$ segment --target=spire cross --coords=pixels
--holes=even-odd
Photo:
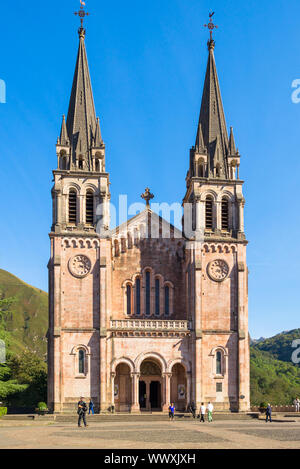
[[[214,29],[217,28],[218,28],[218,26],[214,24],[212,18],[214,14],[214,12],[213,12],[209,14],[209,19],[210,17],[209,23],[204,25],[204,27],[207,27],[209,29],[210,33],[210,41],[212,41],[213,40],[212,35]]]
[[[80,9],[79,11],[74,13],[76,16],[78,15],[80,19],[81,25],[81,29],[83,29],[83,21],[85,17],[85,16],[89,16],[89,13],[84,11],[85,2],[82,0],[80,0],[80,5],[81,3]]]
[[[141,195],[141,198],[145,200],[146,202],[146,206],[150,206],[149,201],[154,198],[154,197],[153,193],[152,195],[149,188],[148,187],[145,189],[145,193]]]

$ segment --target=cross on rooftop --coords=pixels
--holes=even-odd
[[[151,193],[149,188],[147,187],[145,190],[144,194],[140,195],[142,196],[140,197],[146,201],[146,206],[149,206],[150,205],[149,201],[154,198],[154,195]]]

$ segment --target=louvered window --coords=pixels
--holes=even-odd
[[[86,195],[86,224],[93,225],[94,206],[94,200],[93,193],[90,191],[88,191]]]
[[[206,198],[205,207],[205,228],[208,229],[212,230],[213,228],[213,201],[212,197],[208,197]]]
[[[76,224],[77,218],[77,195],[75,190],[70,190],[69,195],[68,219],[69,223]]]
[[[225,198],[223,198],[222,201],[222,205],[221,212],[222,210],[221,216],[222,230],[227,231],[228,231],[229,227],[229,207],[228,200]]]

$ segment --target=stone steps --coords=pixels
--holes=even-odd
[[[91,422],[141,422],[166,421],[168,418],[168,413],[159,412],[157,413],[151,413],[131,414],[127,413],[103,414],[87,415],[87,419]],[[2,417],[2,420],[28,421],[33,420],[41,422],[46,421],[52,421],[66,423],[76,422],[78,417],[76,413],[70,413],[68,414],[53,414],[39,415],[35,414],[27,415],[6,415]],[[212,415],[214,420],[250,420],[254,418],[258,418],[258,413],[236,413],[216,412]],[[193,419],[190,413],[177,413],[175,416],[175,420],[190,421]]]

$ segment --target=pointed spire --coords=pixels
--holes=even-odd
[[[234,137],[233,132],[233,127],[230,127],[229,145],[229,155],[236,155],[237,151],[236,149]]]
[[[65,115],[63,115],[62,120],[61,130],[60,135],[60,140],[59,138],[60,145],[65,146],[69,145],[69,141],[67,131],[66,123],[65,119]]]
[[[100,127],[100,123],[99,118],[97,118],[96,127],[94,143],[93,147],[97,148],[101,147],[102,143],[103,143],[101,133]]]
[[[201,153],[206,153],[206,149],[204,143],[202,129],[201,123],[199,121],[198,128],[196,139],[195,148],[196,152]]]
[[[96,117],[90,76],[85,45],[85,32],[84,28],[79,28],[78,32],[79,36],[79,45],[75,70],[69,106],[66,126],[68,135],[72,148],[72,163],[74,165],[80,154],[85,163],[84,167],[89,171],[91,168],[91,159],[90,152],[93,138],[96,131]]]
[[[203,137],[204,146],[207,148],[208,154],[208,176],[213,177],[216,164],[214,160],[217,140],[218,140],[219,154],[219,164],[223,169],[225,178],[228,174],[227,162],[228,140],[225,117],[224,113],[216,67],[214,55],[214,51],[215,43],[213,39],[208,40],[208,48],[209,52],[205,79],[201,105],[198,130],[201,126]],[[199,131],[197,134],[196,145],[197,145],[198,136]]]

